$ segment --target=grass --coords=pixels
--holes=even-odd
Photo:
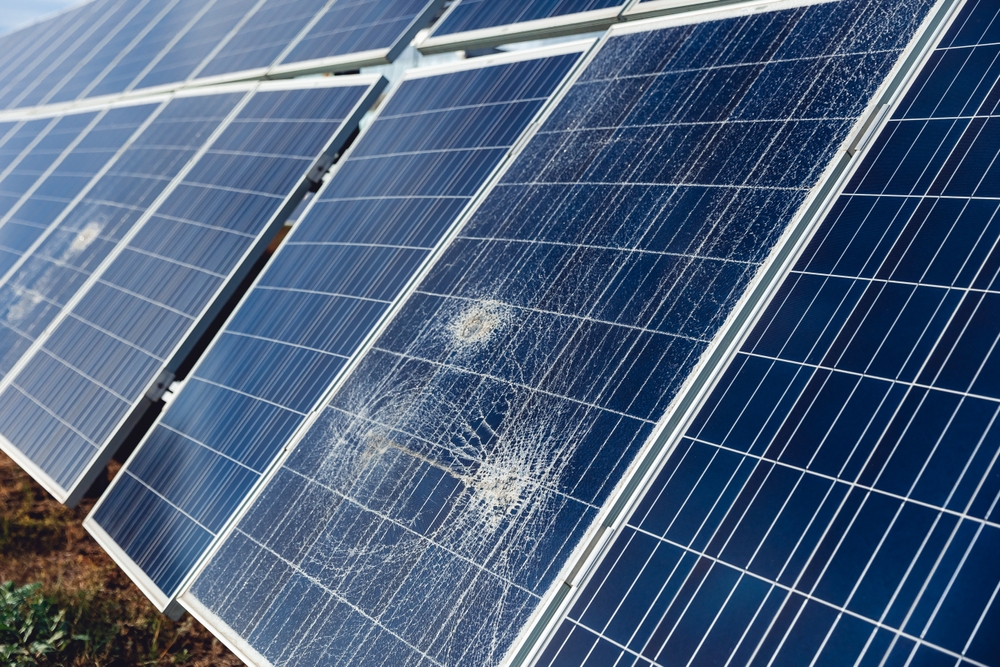
[[[175,623],[159,613],[83,529],[81,522],[95,502],[88,498],[72,511],[55,502],[8,458],[0,452],[0,583],[12,582],[0,590],[0,616],[4,606],[21,610],[14,615],[24,630],[31,624],[32,641],[40,641],[36,655],[0,658],[0,665],[46,665],[70,667],[99,666],[118,667],[175,665],[191,667],[235,667],[243,664],[204,628],[188,616]],[[51,650],[39,648],[54,637]],[[6,641],[0,631],[0,643]]]

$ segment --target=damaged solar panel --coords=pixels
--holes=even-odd
[[[726,13],[612,29],[588,65],[346,379],[297,437],[298,442],[180,601],[253,664],[494,665],[510,658],[520,632],[555,588],[562,570],[766,258],[807,201],[931,8],[931,2],[848,2],[748,7]]]
[[[302,424],[442,240],[447,235],[581,57],[589,43],[410,71],[392,92],[334,172],[197,365],[185,385],[154,426],[85,524],[161,608],[169,608],[181,587]]]

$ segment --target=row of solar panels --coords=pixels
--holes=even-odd
[[[158,92],[185,84],[203,85],[238,79],[289,77],[317,71],[350,71],[366,65],[391,62],[442,8],[445,0],[96,0],[0,38],[0,109],[14,109],[129,93]],[[567,0],[559,2],[463,0],[454,2],[421,46],[428,53],[604,28],[620,19],[643,16],[689,3],[675,0]]]
[[[2,138],[0,445],[62,501],[76,502],[178,374],[187,378],[91,513],[85,526],[162,610],[191,610],[251,664],[484,665],[535,660],[544,665],[802,664],[996,664],[998,455],[1000,226],[994,221],[1000,19],[991,1],[756,2],[614,27],[600,40],[409,71],[389,93],[253,284],[242,288],[275,233],[334,159],[384,86],[381,78],[358,76],[217,86],[7,119]],[[488,17],[500,3],[462,2],[439,25],[466,5]]]

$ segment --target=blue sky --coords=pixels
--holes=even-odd
[[[82,0],[0,0],[0,34],[7,33],[66,8],[81,4]]]

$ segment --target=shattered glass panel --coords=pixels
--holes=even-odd
[[[406,80],[388,100],[333,176],[250,291],[94,514],[94,520],[167,596],[173,596],[311,410],[315,409],[340,371],[548,99],[581,55],[577,52]]]
[[[554,637],[539,665],[999,665],[1000,513],[1000,264],[997,157],[1000,152],[999,11],[996,2],[972,0],[962,10],[779,292],[606,555]]]
[[[931,3],[852,0],[611,37],[565,97],[322,412],[184,598],[205,608],[274,665],[498,665],[665,410],[917,29]]]

